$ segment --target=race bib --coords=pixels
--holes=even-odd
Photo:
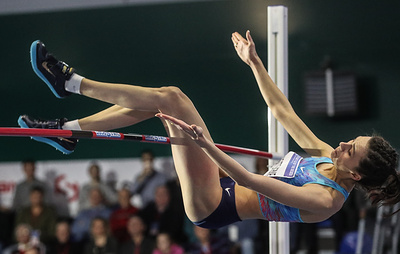
[[[264,175],[270,177],[276,177],[293,178],[295,175],[299,164],[302,158],[302,157],[297,154],[293,152],[289,152],[281,161],[271,167]]]

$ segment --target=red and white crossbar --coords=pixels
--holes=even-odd
[[[170,144],[170,137],[136,134],[126,134],[117,132],[97,131],[68,130],[50,129],[21,128],[16,128],[0,127],[0,136],[23,137],[54,137],[67,138],[86,139],[121,140],[142,142],[147,143]],[[280,155],[263,151],[252,149],[234,146],[219,144],[214,144],[220,149],[225,152],[231,153],[242,154],[278,160],[282,158]]]

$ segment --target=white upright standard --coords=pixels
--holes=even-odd
[[[288,98],[288,50],[287,7],[281,6],[268,6],[268,72],[272,79],[284,94]],[[288,135],[283,127],[273,116],[270,109],[268,109],[268,132],[269,152],[284,154],[288,153]],[[269,222],[270,240],[270,254],[287,254],[290,252],[289,243],[290,239],[289,232],[289,223],[285,222]],[[277,162],[270,159],[270,165]]]

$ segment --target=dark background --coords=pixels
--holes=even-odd
[[[62,100],[55,98],[48,88],[32,71],[29,60],[29,48],[32,41],[39,39],[45,42],[48,49],[58,57],[76,68],[81,75],[101,81],[128,83],[156,87],[166,85],[178,85],[192,100],[205,120],[216,142],[264,150],[267,150],[267,135],[266,108],[250,70],[236,55],[230,39],[231,33],[235,31],[243,33],[250,28],[260,56],[266,61],[267,5],[284,5],[288,7],[289,19],[289,97],[298,114],[320,138],[336,147],[340,141],[348,141],[356,136],[379,132],[396,147],[400,147],[400,136],[398,132],[400,97],[400,33],[399,0],[375,1],[356,0],[352,1],[337,0],[267,1],[252,0],[248,1],[218,1],[142,6],[128,6],[115,8],[18,15],[0,16],[1,35],[0,88],[1,113],[0,126],[15,127],[18,116],[24,114],[46,119],[65,117],[75,119],[100,111],[110,105],[80,96],[74,95]],[[304,108],[304,76],[307,72],[318,70],[328,55],[333,60],[335,70],[354,72],[357,76],[360,107],[359,115],[351,117],[334,118],[306,115]],[[38,160],[137,157],[142,149],[149,148],[155,150],[157,156],[167,156],[171,153],[168,145],[142,144],[118,141],[81,140],[73,154],[66,156],[49,146],[20,137],[0,137],[0,161],[18,161],[28,157]],[[144,134],[166,135],[158,118],[119,131]],[[291,141],[290,150],[299,151],[299,147]]]

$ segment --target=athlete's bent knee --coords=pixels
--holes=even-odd
[[[190,101],[186,95],[181,91],[181,89],[175,86],[164,86],[166,87],[161,87],[159,91],[160,91],[161,101],[163,103],[162,108],[166,108],[171,109],[178,107],[180,107],[187,103],[190,103]]]

